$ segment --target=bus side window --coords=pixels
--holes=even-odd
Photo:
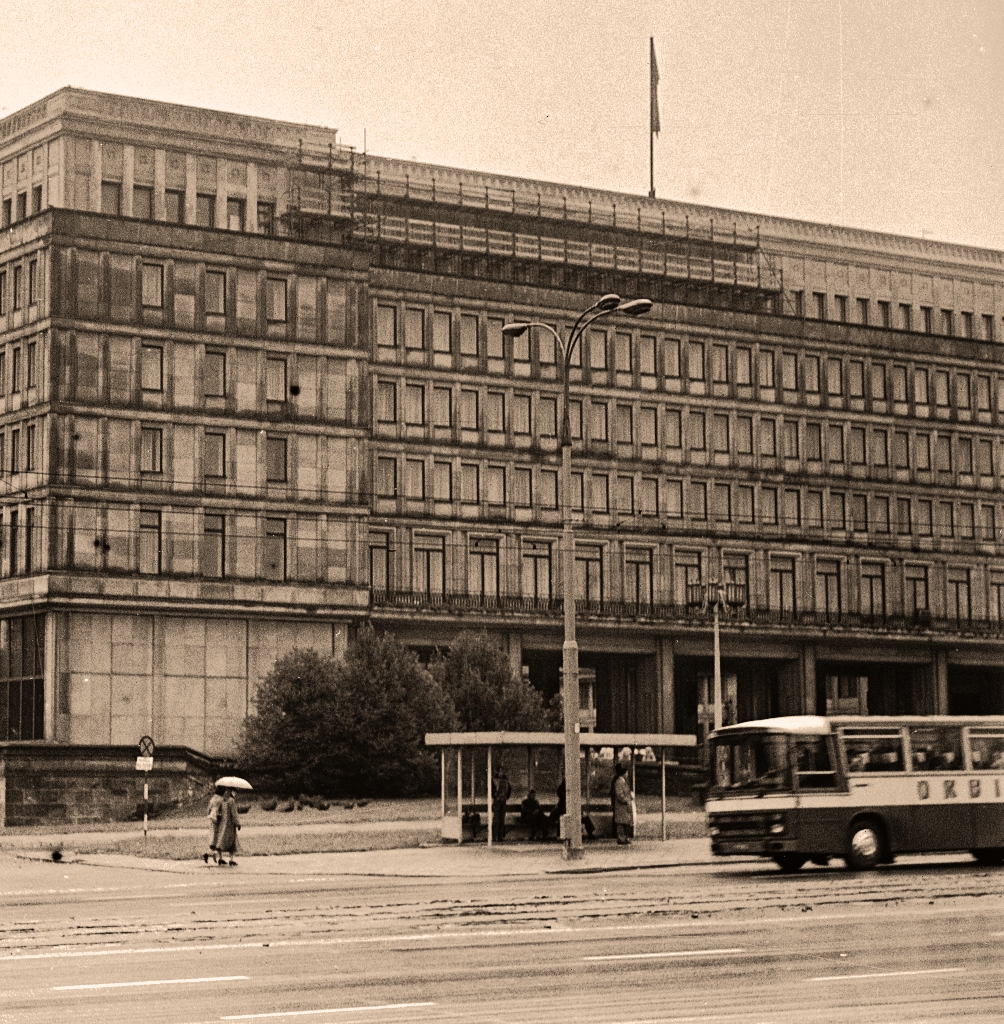
[[[798,737],[795,741],[799,784],[800,789],[813,788],[835,789],[836,779],[831,763],[826,738],[822,736]]]
[[[970,743],[972,766],[974,770],[997,770],[1004,769],[1004,733],[983,732],[973,728],[970,737]]]
[[[865,772],[905,771],[902,749],[902,737],[898,734],[870,734],[863,732],[853,732],[849,729],[844,732],[844,740],[848,769],[850,773]]]
[[[959,728],[931,727],[911,727],[910,732],[911,746],[914,771],[922,772],[943,771],[958,771],[963,769],[961,734]]]

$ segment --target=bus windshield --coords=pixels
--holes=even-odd
[[[746,789],[757,790],[790,790],[792,786],[787,754],[787,740],[786,736],[761,733],[717,737],[714,744],[715,788],[734,790]]]

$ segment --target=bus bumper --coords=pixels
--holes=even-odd
[[[718,856],[732,856],[739,855],[772,857],[782,853],[797,852],[798,846],[797,841],[763,837],[762,838],[724,839],[713,838],[711,845],[712,854]]]

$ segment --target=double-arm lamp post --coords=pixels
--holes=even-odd
[[[562,455],[559,502],[562,513],[562,590],[564,621],[564,634],[562,672],[566,814],[562,822],[562,831],[565,838],[564,855],[569,859],[580,859],[583,854],[581,827],[580,730],[580,707],[578,654],[574,584],[574,538],[572,518],[571,454],[572,448],[569,408],[570,367],[575,348],[586,329],[596,320],[614,313],[637,316],[650,312],[653,304],[649,299],[621,300],[620,296],[611,293],[603,296],[594,304],[581,313],[566,340],[550,325],[536,321],[518,321],[503,326],[503,335],[516,337],[535,327],[550,333],[562,355],[563,397],[560,440]]]

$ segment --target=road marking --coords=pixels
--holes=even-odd
[[[248,976],[221,976],[219,977],[210,977],[179,979],[153,980],[142,981],[54,986],[52,991],[89,990],[183,984],[194,984],[227,981],[250,980]]]
[[[745,948],[724,948],[719,949],[665,952],[655,952],[631,954],[603,955],[584,956],[582,961],[608,961],[641,959],[729,954],[745,953]]]
[[[963,967],[952,967],[948,968],[877,973],[871,973],[852,975],[829,976],[815,977],[808,980],[813,981],[839,981],[876,978],[885,978],[899,976],[909,976],[940,973],[963,972],[967,969]]]
[[[236,1015],[221,1017],[220,1020],[251,1020],[269,1018],[291,1017],[329,1013],[341,1013],[428,1007],[437,1005],[433,1002],[415,1002],[410,1003],[375,1005],[296,1011],[290,1011],[255,1014]]]

